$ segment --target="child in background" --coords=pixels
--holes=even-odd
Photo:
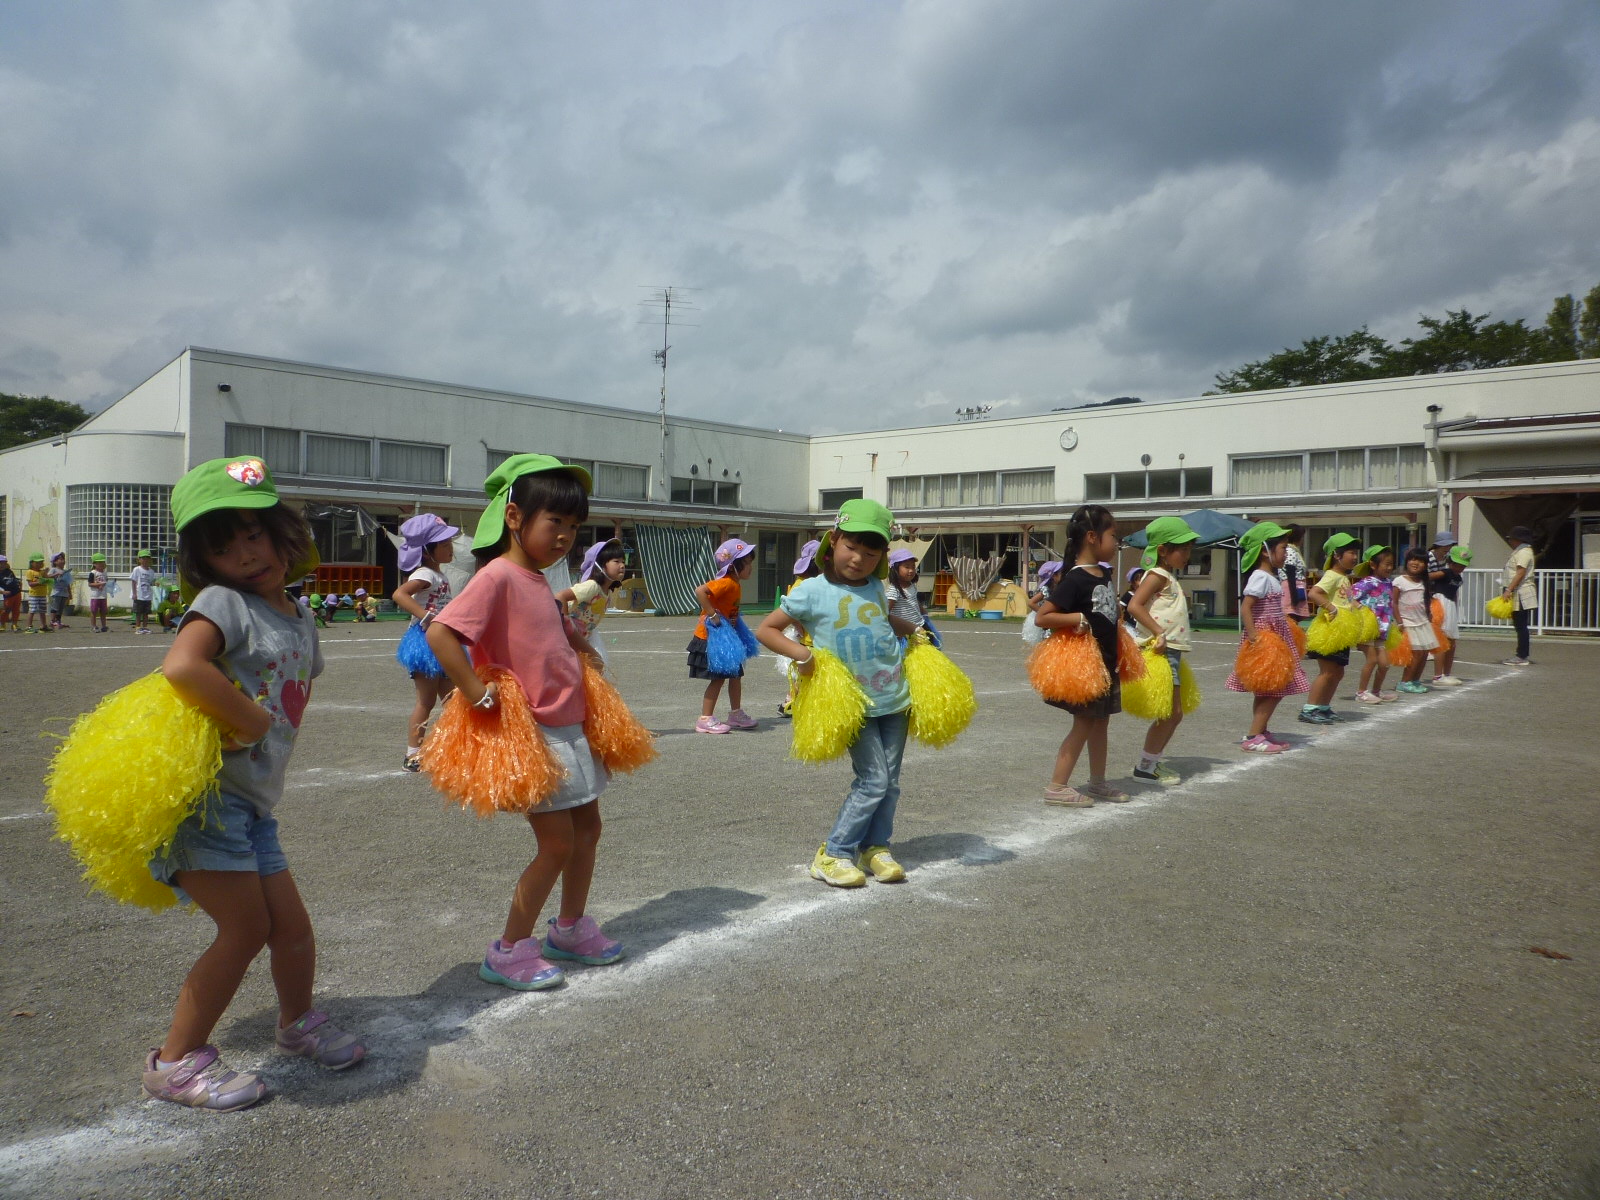
[[[28,623],[27,627],[29,632],[45,633],[49,631],[47,609],[48,599],[51,588],[51,580],[43,555],[31,555],[25,575],[26,586],[28,590],[27,601]],[[34,622],[37,617],[40,626],[35,631]]]
[[[889,567],[885,592],[892,613],[915,629],[927,628],[926,613],[922,605],[917,587],[919,572],[915,551],[903,547],[890,552],[888,558]]]
[[[1050,560],[1040,565],[1036,577],[1036,587],[1028,602],[1030,611],[1036,614],[1047,600],[1052,582],[1063,566],[1061,560]]]
[[[1120,684],[1117,674],[1118,606],[1112,578],[1102,563],[1115,555],[1118,544],[1115,517],[1101,505],[1085,505],[1075,510],[1068,527],[1068,555],[1075,565],[1057,577],[1048,600],[1037,615],[1040,628],[1063,631],[1052,636],[1094,636],[1111,682],[1107,693],[1083,706],[1074,706],[1055,701],[1046,702],[1073,714],[1072,727],[1058,750],[1051,780],[1044,790],[1045,803],[1065,807],[1089,807],[1096,799],[1119,803],[1129,799],[1128,794],[1109,785],[1105,778],[1109,718],[1121,711]],[[1072,788],[1069,782],[1084,746],[1089,747],[1090,779],[1082,788]]]
[[[868,695],[867,716],[849,751],[855,776],[829,835],[812,860],[810,875],[832,887],[862,887],[869,873],[881,883],[902,882],[906,875],[889,850],[900,789],[900,770],[909,723],[910,691],[904,674],[901,641],[919,627],[885,608],[883,583],[888,571],[886,555],[894,521],[891,511],[870,499],[851,499],[841,506],[833,528],[823,535],[816,553],[823,574],[798,583],[761,623],[755,635],[769,650],[798,662],[801,675],[812,674],[813,648],[784,635],[784,627],[792,623],[809,636],[812,644],[838,656]]]
[[[791,585],[791,591],[806,579],[816,576],[822,571],[816,560],[821,541],[813,538],[801,546],[799,556],[793,566],[794,579]],[[782,662],[779,657],[787,689],[784,700],[777,707],[778,716],[791,719],[795,688],[791,676],[791,664]],[[782,631],[783,635],[809,646],[810,638],[799,626],[788,624]]]
[[[1137,566],[1127,571],[1125,580],[1126,589],[1118,599],[1120,618],[1127,628],[1130,634],[1137,638],[1139,634],[1139,624],[1130,612],[1130,606],[1147,572],[1143,566]]]
[[[89,612],[92,631],[99,633],[109,632],[107,620],[108,592],[108,577],[106,567],[107,559],[103,553],[97,553],[92,556],[90,570],[87,577],[87,584],[89,599]]]
[[[0,553],[0,627],[9,626],[13,633],[20,633],[20,622],[23,582],[14,572],[6,555]]]
[[[377,601],[363,588],[358,588],[354,594],[354,607],[356,620],[361,623],[373,623],[377,621],[378,614]]]
[[[1147,547],[1144,557],[1145,573],[1126,607],[1129,617],[1153,637],[1155,649],[1164,653],[1171,671],[1173,691],[1172,712],[1166,719],[1152,723],[1147,732],[1138,764],[1133,771],[1134,778],[1169,786],[1182,782],[1182,776],[1161,762],[1163,752],[1184,717],[1179,692],[1182,657],[1191,647],[1188,600],[1176,576],[1187,566],[1197,535],[1181,517],[1168,516],[1155,519],[1146,527]]]
[[[1427,553],[1418,545],[1406,550],[1403,574],[1393,581],[1394,608],[1396,619],[1400,622],[1413,651],[1411,663],[1405,670],[1403,680],[1398,686],[1399,691],[1416,694],[1428,693],[1431,689],[1419,681],[1431,652],[1441,644],[1434,632],[1428,607],[1427,570]]]
[[[1324,542],[1325,568],[1309,593],[1311,603],[1331,616],[1353,607],[1349,576],[1358,561],[1360,551],[1357,539],[1348,533],[1335,533]],[[1301,722],[1319,725],[1336,723],[1345,719],[1332,712],[1331,703],[1348,665],[1350,655],[1348,648],[1327,655],[1309,651],[1307,657],[1318,660],[1319,674],[1311,685],[1308,700],[1298,717]]]
[[[1242,642],[1254,643],[1263,632],[1273,632],[1294,649],[1283,593],[1285,585],[1279,576],[1294,532],[1272,522],[1258,522],[1240,538],[1240,569],[1250,572],[1241,597]],[[1276,754],[1288,749],[1289,743],[1273,735],[1267,726],[1282,697],[1305,694],[1310,685],[1297,658],[1290,683],[1280,691],[1254,694],[1250,727],[1240,746],[1249,753]],[[1234,671],[1225,683],[1229,691],[1248,692]]]
[[[1394,553],[1385,546],[1371,546],[1366,551],[1351,583],[1351,598],[1358,604],[1372,610],[1377,619],[1378,635],[1374,641],[1360,644],[1364,659],[1356,700],[1372,705],[1397,699],[1395,692],[1384,692],[1383,686],[1390,663],[1385,643],[1393,618],[1391,577],[1394,565]]]
[[[315,624],[319,627],[326,627],[327,622],[325,618],[322,595],[318,593],[312,593],[308,603],[314,619]]]
[[[1456,643],[1460,636],[1458,598],[1464,571],[1472,561],[1471,549],[1458,545],[1453,534],[1446,531],[1438,535],[1428,557],[1430,593],[1439,599],[1443,613],[1442,630],[1447,640],[1434,652],[1437,671],[1430,682],[1432,687],[1459,687],[1462,681],[1452,674]]]
[[[419,625],[425,633],[430,623],[451,599],[451,584],[440,568],[453,560],[453,541],[460,531],[433,513],[422,513],[408,519],[400,525],[402,544],[398,552],[398,568],[408,576],[391,595],[395,605],[412,617],[407,632]],[[454,686],[439,665],[437,676],[416,669],[408,672],[415,689],[415,702],[407,725],[407,743],[402,767],[409,772],[419,772],[423,732],[435,706],[447,699]],[[435,669],[430,662],[426,670]]]
[[[245,1107],[264,1097],[267,1086],[257,1076],[228,1071],[207,1039],[263,946],[268,948],[278,1003],[276,1047],[338,1071],[362,1060],[367,1047],[312,1006],[316,954],[312,926],[279,843],[274,812],[282,796],[285,772],[312,683],[324,667],[314,626],[287,594],[284,583],[316,553],[301,516],[279,502],[270,472],[259,459],[218,459],[197,466],[174,485],[171,501],[182,580],[198,593],[161,670],[184,700],[207,713],[227,730],[217,787],[149,865],[153,876],[199,906],[217,925],[217,937],[185,978],[166,1039],[146,1060],[142,1087],[153,1098],[222,1112]]]
[[[130,582],[136,634],[150,635],[149,621],[152,607],[154,583],[157,577],[154,568],[154,558],[150,551],[146,549],[138,552],[135,566],[130,574]]]
[[[71,628],[62,621],[71,599],[73,576],[67,565],[67,557],[65,553],[58,553],[52,558],[48,573],[51,578],[51,589],[48,605],[51,627],[55,629]]]
[[[340,605],[340,599],[338,594],[332,592],[322,595],[322,615],[324,626],[330,626],[333,622]]]
[[[1307,567],[1298,545],[1304,533],[1302,526],[1290,525],[1282,564],[1278,570],[1279,581],[1284,584],[1283,599],[1286,615],[1292,620],[1302,620],[1312,615],[1308,594]]]
[[[754,564],[755,547],[736,537],[725,541],[715,549],[714,559],[719,572],[713,579],[696,587],[695,593],[700,605],[700,617],[693,637],[687,647],[687,662],[690,678],[709,680],[703,694],[702,713],[694,727],[696,732],[707,734],[728,734],[732,729],[751,730],[758,724],[742,710],[742,664],[738,666],[736,676],[722,676],[711,672],[706,653],[707,626],[737,617],[742,596],[741,582],[748,577]],[[717,721],[713,712],[725,680],[728,686],[731,711],[727,722]]]
[[[620,586],[626,569],[624,549],[620,539],[612,538],[592,545],[586,551],[580,565],[577,583],[557,594],[556,598],[566,614],[577,622],[582,633],[604,662],[609,663],[601,641],[596,634],[609,605],[610,593]]]
[[[588,513],[589,473],[544,454],[516,454],[498,466],[484,486],[491,499],[477,527],[472,548],[480,564],[470,582],[430,623],[426,639],[451,680],[473,707],[491,709],[500,701],[497,686],[481,681],[473,665],[499,665],[513,672],[548,746],[567,774],[558,791],[526,815],[537,842],[537,854],[518,879],[501,937],[490,943],[478,973],[486,981],[524,992],[563,984],[566,975],[549,958],[598,965],[616,962],[624,955],[621,944],[606,937],[586,909],[601,828],[598,800],[607,783],[607,772],[583,735],[587,705],[580,654],[592,653],[586,640],[563,617],[542,570],[562,560]],[[542,942],[534,932],[539,915],[558,877],[562,883],[559,910]]]

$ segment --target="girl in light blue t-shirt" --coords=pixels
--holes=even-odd
[[[816,558],[824,573],[795,585],[755,633],[766,648],[796,661],[802,674],[810,674],[811,648],[785,635],[785,626],[796,625],[819,647],[839,657],[869,697],[866,719],[850,750],[855,777],[826,842],[819,848],[809,871],[814,878],[836,887],[862,887],[869,872],[882,883],[902,881],[906,874],[888,850],[899,793],[899,774],[909,722],[910,694],[904,671],[901,638],[910,636],[918,627],[890,614],[883,584],[893,514],[875,501],[856,499],[842,506],[834,527],[822,537]]]

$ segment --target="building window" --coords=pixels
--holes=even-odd
[[[305,474],[345,479],[372,479],[372,440],[331,435],[307,433],[305,440]]]
[[[444,485],[447,481],[448,453],[446,446],[388,441],[378,441],[378,478],[382,480],[411,483]]]
[[[358,519],[351,511],[329,510],[323,515],[306,519],[319,555],[326,562],[369,564],[372,560],[369,537],[362,533]]]
[[[229,456],[253,456],[261,458],[275,474],[297,475],[302,473],[300,431],[284,428],[243,425],[230,423],[225,426],[225,454]]]
[[[640,501],[648,499],[648,467],[601,462],[597,464],[594,493],[596,497]]]
[[[496,449],[487,449],[485,475],[492,474],[498,466],[511,457],[514,452]]]
[[[817,512],[828,512],[836,510],[848,500],[863,498],[863,488],[839,488],[837,489],[823,489],[819,491]]]
[[[1050,503],[1054,500],[1054,467],[1019,471],[954,473],[920,476],[891,477],[888,481],[888,506],[892,509],[970,507]]]
[[[740,484],[730,482],[720,482],[692,477],[673,477],[671,491],[672,502],[677,503],[712,505],[720,507],[739,507]]]
[[[76,571],[87,571],[94,553],[105,553],[109,572],[126,574],[134,566],[138,549],[152,549],[160,560],[175,550],[176,536],[169,511],[171,486],[135,484],[91,484],[67,486],[67,551],[69,566]]]
[[[1090,474],[1084,476],[1084,496],[1086,501],[1099,502],[1116,500],[1176,498],[1210,496],[1212,491],[1212,468],[1206,467]]]
[[[1284,455],[1235,457],[1231,462],[1231,494],[1236,495],[1281,495],[1305,492],[1358,492],[1370,489],[1420,490],[1427,486],[1427,457],[1425,447],[1417,445],[1311,451]]]

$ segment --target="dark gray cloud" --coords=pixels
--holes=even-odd
[[[1540,318],[1554,294],[1600,282],[1592,203],[1600,175],[1600,13],[1589,0],[1426,0],[1309,6],[1238,0],[988,0],[794,6],[514,3],[443,6],[412,0],[235,0],[88,8],[32,2],[0,10],[0,270],[0,386],[104,404],[190,343],[640,407],[655,403],[658,330],[641,321],[642,284],[697,286],[698,326],[673,337],[676,410],[816,431],[921,421],[977,401],[1020,412],[1111,394],[1194,395],[1218,370],[1313,335],[1362,325],[1403,336],[1418,312],[1461,306]]]

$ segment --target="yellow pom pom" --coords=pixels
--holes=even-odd
[[[792,757],[804,761],[818,763],[834,759],[847,752],[859,733],[866,717],[868,698],[854,676],[838,657],[827,650],[813,646],[814,665],[810,674],[797,677],[792,707],[793,729]]]
[[[1514,610],[1514,604],[1511,598],[1506,596],[1497,596],[1490,599],[1486,605],[1487,614],[1492,618],[1500,620],[1508,620],[1512,618]]]
[[[973,684],[969,677],[920,632],[909,641],[904,661],[904,668],[911,696],[909,736],[940,749],[951,743],[969,724],[978,707]]]
[[[1187,715],[1197,710],[1202,701],[1202,693],[1186,659],[1180,663],[1180,675],[1179,700],[1182,712]]]
[[[491,710],[475,709],[458,690],[450,696],[422,747],[421,764],[435,787],[447,798],[483,817],[500,812],[525,812],[556,792],[566,775],[539,730],[525,696],[513,673],[502,667],[481,666],[476,669],[481,680],[498,684],[498,704]]]
[[[1362,619],[1356,608],[1339,609],[1335,617],[1329,618],[1322,612],[1312,621],[1311,628],[1307,633],[1307,649],[1323,655],[1330,655],[1357,645],[1362,631]]]
[[[221,764],[221,733],[216,721],[183,701],[160,673],[145,676],[105,697],[92,712],[79,717],[54,757],[46,779],[46,803],[56,817],[56,837],[68,843],[84,870],[83,879],[118,901],[158,910],[175,904],[174,890],[149,876],[148,861],[170,843],[179,825],[213,789]]]
[[[584,725],[585,736],[593,752],[600,757],[608,773],[631,773],[657,757],[651,733],[632,713],[616,688],[586,658],[583,663],[587,710]]]
[[[1126,682],[1122,685],[1121,702],[1123,711],[1142,720],[1157,721],[1164,720],[1171,716],[1174,690],[1169,662],[1163,652],[1147,649],[1142,654],[1146,669],[1139,678]]]
[[[1112,684],[1096,639],[1091,634],[1056,629],[1029,653],[1027,664],[1031,686],[1046,700],[1075,705],[1087,704],[1106,694]]]
[[[1377,614],[1373,609],[1363,606],[1359,611],[1361,626],[1356,645],[1364,645],[1375,642],[1380,638],[1380,624]]]

